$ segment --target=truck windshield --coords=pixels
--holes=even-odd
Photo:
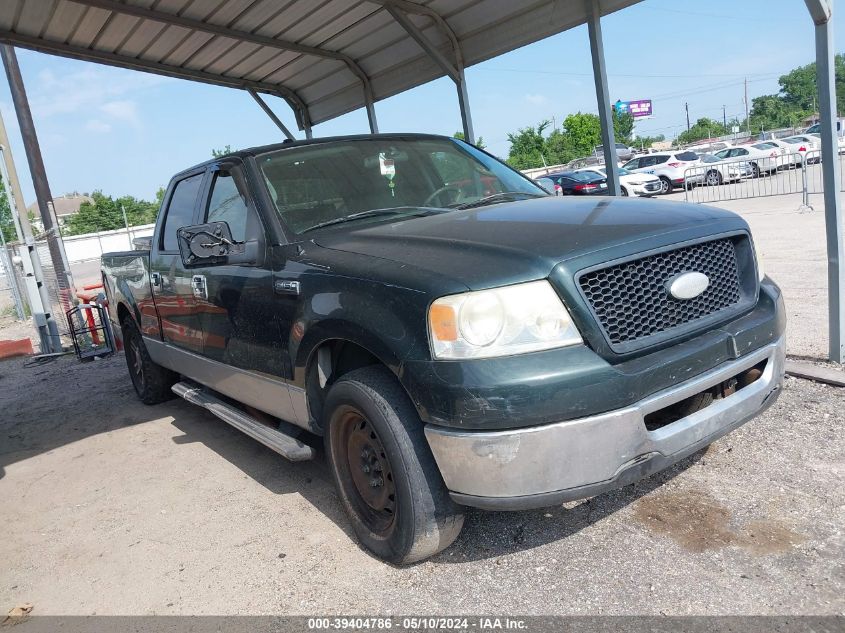
[[[494,158],[460,141],[448,139],[398,137],[342,140],[278,150],[256,157],[274,205],[287,226],[297,234],[319,227],[341,226],[345,219],[362,222],[418,216],[422,209],[436,210],[496,203],[526,197],[549,195],[531,181]],[[381,213],[387,209],[396,209],[396,214]],[[365,213],[376,210],[380,213]]]

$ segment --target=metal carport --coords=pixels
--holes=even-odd
[[[598,106],[610,189],[619,194],[600,17],[635,4],[641,0],[189,0],[4,0],[0,5],[0,42],[56,55],[248,90],[269,115],[273,114],[260,94],[280,96],[294,111],[298,127],[310,138],[311,126],[362,107],[366,109],[371,132],[378,131],[375,102],[446,75],[455,82],[465,138],[474,140],[464,68],[582,24],[588,24]],[[839,288],[843,282],[841,217],[838,205],[839,178],[833,109],[832,0],[805,0],[816,25],[822,120],[830,123],[824,134],[825,201],[829,240],[831,358],[841,363],[844,349],[840,336],[843,317]],[[49,191],[21,81],[15,80],[17,65],[7,47],[3,55],[22,131],[33,130],[24,136],[33,177],[42,215],[48,215]],[[287,136],[293,136],[276,117],[272,118]]]

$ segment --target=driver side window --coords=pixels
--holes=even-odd
[[[205,222],[217,222],[222,221],[228,223],[234,242],[245,242],[247,222],[252,213],[243,194],[239,190],[235,179],[229,171],[220,170],[214,173]]]

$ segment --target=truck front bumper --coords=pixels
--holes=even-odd
[[[593,496],[608,490],[624,486],[663,469],[708,445],[763,411],[777,399],[784,374],[785,342],[782,336],[774,342],[677,385],[652,395],[628,407],[588,417],[533,427],[499,431],[475,431],[427,425],[425,431],[431,449],[452,497],[457,503],[486,509],[517,510],[542,507]],[[647,430],[646,418],[707,390],[737,384],[744,386],[696,411],[654,430]]]

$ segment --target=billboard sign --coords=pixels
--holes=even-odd
[[[622,113],[630,113],[635,119],[640,118],[649,117],[653,115],[652,102],[650,99],[625,101],[618,100],[614,105],[616,111]]]

